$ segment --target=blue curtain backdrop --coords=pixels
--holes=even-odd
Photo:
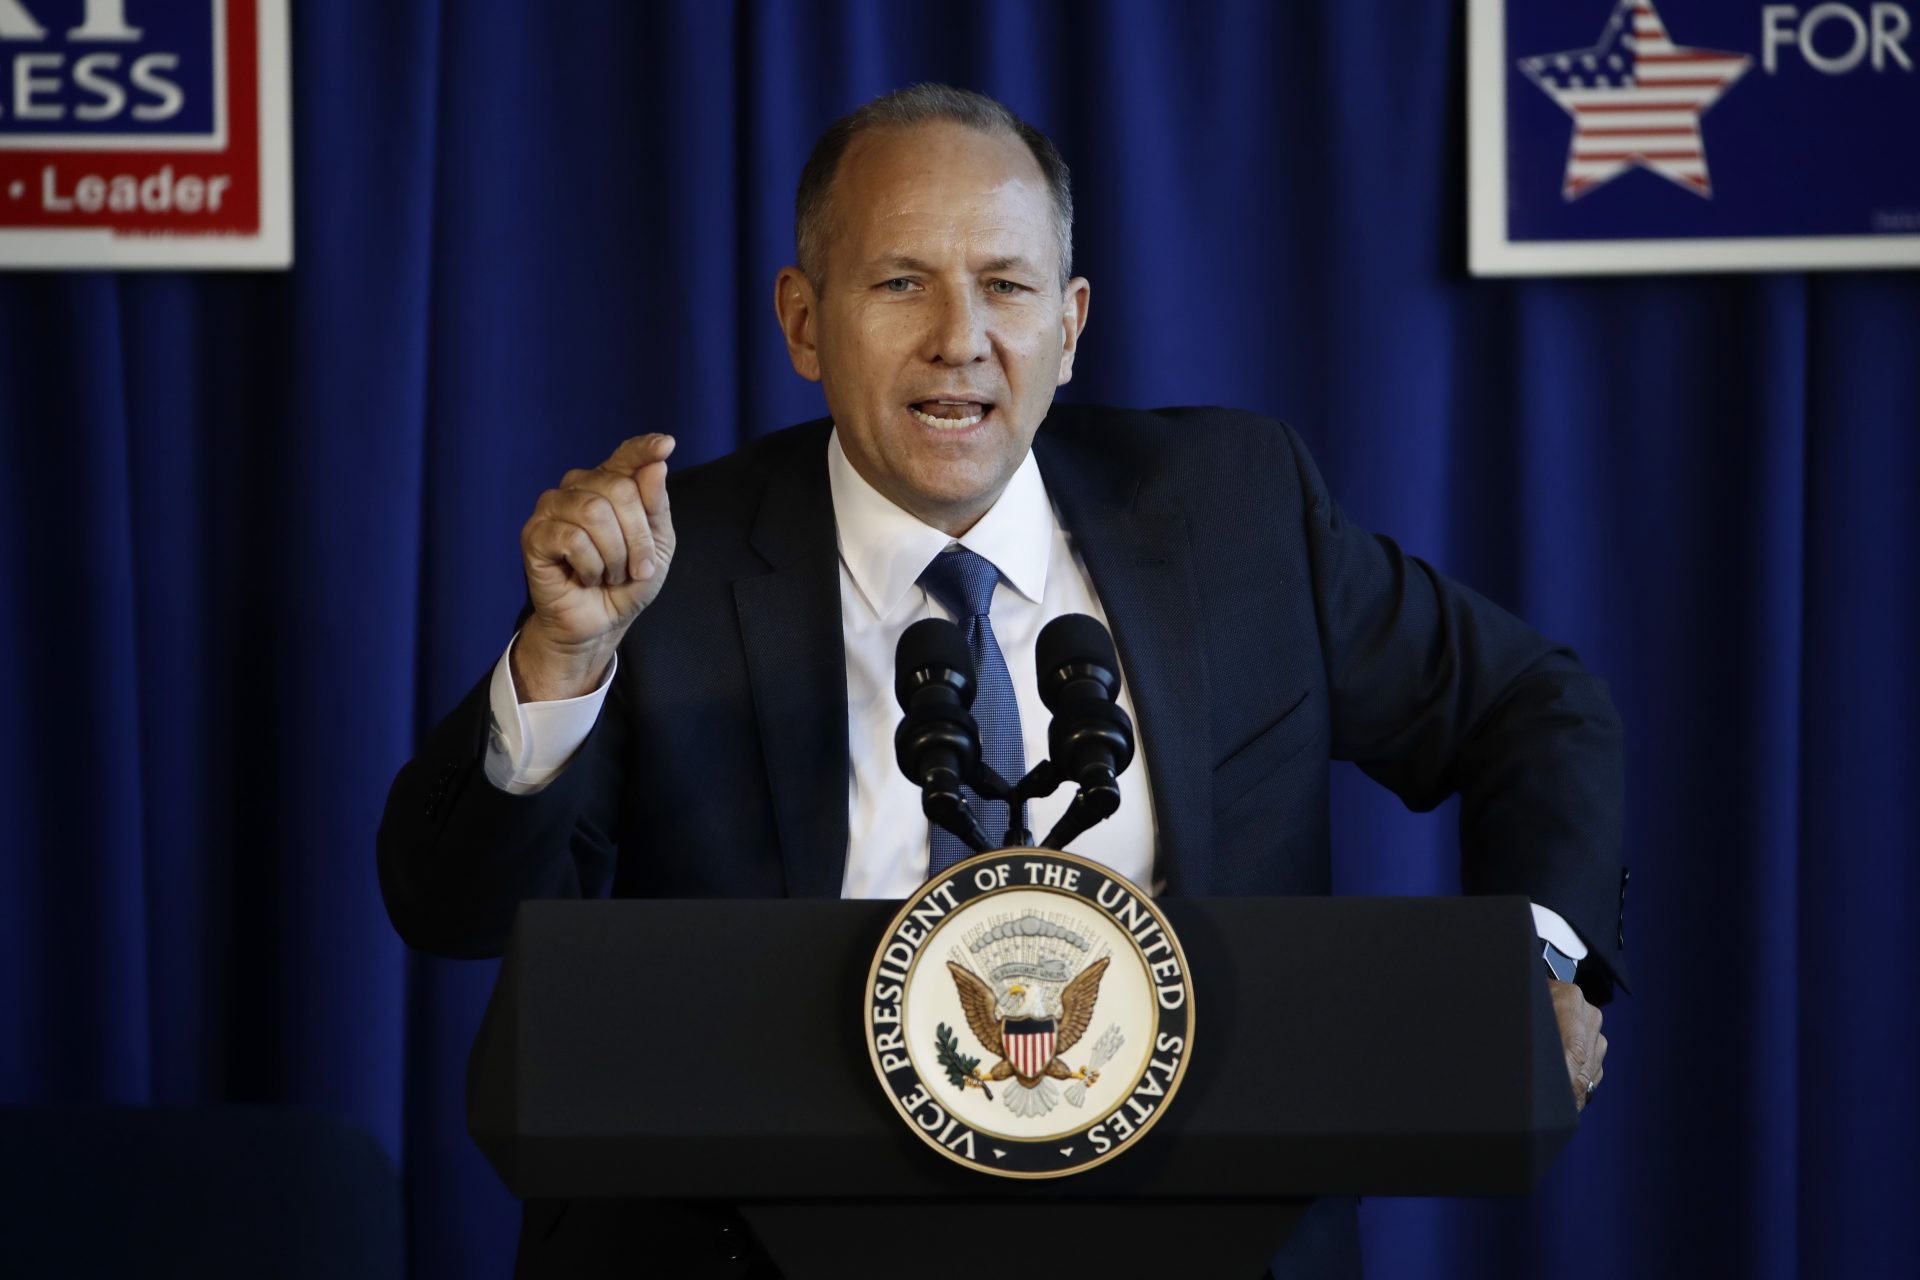
[[[790,196],[811,137],[858,101],[922,78],[990,91],[1053,134],[1074,167],[1093,312],[1070,398],[1248,406],[1297,423],[1350,510],[1575,645],[1612,683],[1629,728],[1629,945],[1641,991],[1608,1009],[1609,1081],[1580,1136],[1529,1201],[1368,1201],[1361,1216],[1374,1276],[1891,1275],[1920,1178],[1920,1024],[1910,986],[1915,911],[1920,538],[1920,277],[1889,273],[1494,282],[1464,276],[1464,6],[1438,3],[795,4],[332,0],[293,6],[297,261],[291,274],[0,275],[0,546],[10,583],[0,653],[0,1102],[277,1100],[347,1115],[381,1137],[405,1170],[416,1276],[506,1276],[518,1214],[463,1133],[462,1069],[493,967],[409,956],[383,918],[371,844],[388,781],[426,727],[497,657],[522,594],[515,538],[537,491],[635,431],[671,429],[691,462],[821,410],[817,391],[791,374],[769,312],[772,273],[790,257]],[[1343,892],[1447,892],[1454,884],[1451,816],[1411,816],[1352,772],[1337,784]]]

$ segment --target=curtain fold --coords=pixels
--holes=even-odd
[[[1229,402],[1299,426],[1347,510],[1569,642],[1611,683],[1629,729],[1627,938],[1640,990],[1607,1009],[1608,1081],[1577,1140],[1526,1201],[1366,1201],[1361,1218],[1372,1275],[1887,1275],[1904,1255],[1904,1210],[1920,1187],[1920,1109],[1905,1073],[1920,1051],[1907,940],[1920,889],[1909,795],[1920,772],[1919,278],[1911,273],[1475,281],[1464,275],[1464,31],[1460,5],[992,1],[945,12],[868,1],[333,3],[293,6],[296,269],[287,274],[0,274],[0,538],[11,590],[0,643],[0,1103],[280,1101],[346,1115],[378,1136],[405,1169],[414,1276],[507,1276],[519,1215],[464,1133],[464,1063],[494,967],[408,955],[384,920],[371,849],[388,782],[419,736],[498,658],[522,595],[516,537],[540,490],[639,431],[672,430],[689,464],[822,410],[818,390],[793,376],[770,312],[772,274],[791,257],[792,191],[812,138],[836,116],[884,90],[933,78],[990,91],[1052,134],[1075,171],[1077,268],[1093,280],[1091,323],[1065,398],[1131,404]],[[1337,887],[1344,893],[1450,892],[1458,883],[1451,810],[1416,816],[1346,768],[1336,775]]]

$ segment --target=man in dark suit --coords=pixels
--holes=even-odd
[[[823,136],[801,180],[797,263],[776,281],[776,308],[796,371],[822,384],[832,419],[779,433],[666,484],[670,437],[641,436],[542,495],[521,536],[531,604],[502,662],[435,731],[396,781],[379,841],[383,890],[395,925],[411,944],[448,956],[497,954],[520,899],[556,895],[904,896],[925,875],[929,836],[911,785],[893,769],[886,695],[893,641],[916,616],[968,614],[941,567],[984,565],[978,613],[1020,709],[1001,746],[1035,761],[1046,723],[1031,700],[1031,634],[1048,616],[1089,611],[1112,624],[1141,741],[1122,824],[1081,850],[1162,893],[1328,893],[1328,761],[1350,758],[1418,809],[1460,792],[1465,889],[1529,896],[1551,961],[1569,966],[1553,989],[1578,1104],[1598,1085],[1605,1049],[1596,1008],[1624,976],[1618,937],[1620,730],[1603,685],[1559,645],[1341,516],[1296,435],[1278,424],[1226,410],[1135,412],[1056,406],[1088,314],[1089,283],[1070,274],[1071,208],[1064,166],[1045,138],[978,96],[926,85],[871,103]],[[668,1268],[755,1265],[719,1211],[688,1207],[647,1221]],[[528,1272],[603,1253],[623,1210],[599,1205],[570,1227],[556,1208],[530,1209],[521,1262]],[[1350,1204],[1319,1212],[1280,1267],[1347,1274],[1358,1264]]]

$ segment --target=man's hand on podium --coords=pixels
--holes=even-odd
[[[666,490],[666,460],[676,444],[671,436],[656,434],[631,438],[594,469],[568,471],[557,487],[542,494],[521,535],[523,562],[534,612],[522,629],[510,658],[518,696],[522,702],[573,698],[597,686],[629,626],[660,593],[676,544]]]
[[[1549,985],[1577,1110],[1583,1110],[1603,1077],[1603,1062],[1607,1048],[1606,1037],[1601,1033],[1602,1017],[1600,1010],[1587,1002],[1581,989],[1573,984],[1549,979]]]

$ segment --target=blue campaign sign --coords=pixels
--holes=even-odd
[[[1795,5],[1744,0],[1474,0],[1470,26],[1471,260],[1476,274],[1920,265],[1920,4],[1920,0]]]
[[[0,0],[0,133],[15,147],[36,138],[63,146],[124,147],[218,145],[223,122],[222,43],[224,33],[219,0]]]

